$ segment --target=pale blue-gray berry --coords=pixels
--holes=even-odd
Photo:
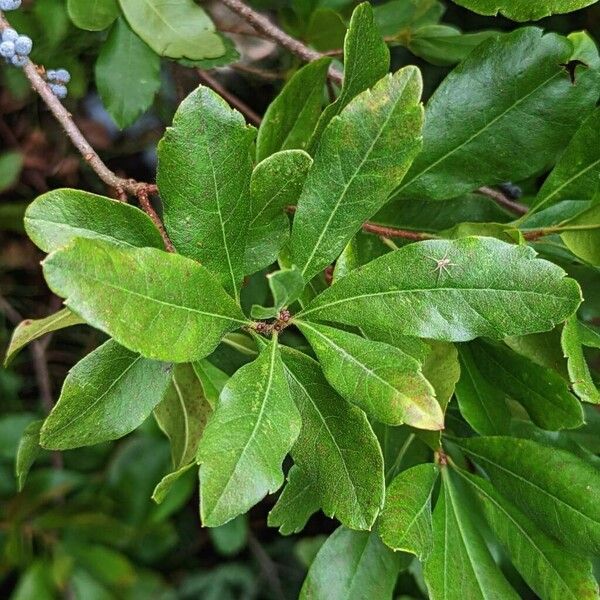
[[[6,28],[2,33],[1,40],[2,42],[9,41],[13,42],[17,39],[19,35],[16,30],[15,30],[11,28]]]
[[[56,79],[56,70],[47,70],[46,73],[46,77],[48,81],[55,81]]]
[[[11,41],[3,41],[0,45],[0,56],[7,58],[12,58],[15,54],[15,44]]]
[[[19,8],[21,5],[21,0],[0,0],[0,10],[7,11],[15,10]]]
[[[58,69],[55,73],[55,77],[54,77],[57,82],[65,84],[69,83],[71,79],[71,75],[70,74],[66,69]]]
[[[54,95],[61,99],[67,98],[66,97],[68,92],[67,87],[61,84],[51,83],[50,82],[49,86]]]
[[[32,50],[33,44],[32,40],[27,36],[23,35],[19,35],[19,37],[15,40],[14,44],[16,53],[22,56],[28,56]]]
[[[15,54],[15,55],[12,56],[10,60],[12,65],[19,68],[23,67],[27,64],[28,60],[28,57]]]

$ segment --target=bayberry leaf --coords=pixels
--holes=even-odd
[[[458,4],[482,15],[495,16],[499,14],[516,21],[525,21],[538,20],[551,15],[556,14],[572,12],[593,4],[596,0],[537,0],[533,1],[529,0],[453,0]]]
[[[24,430],[18,445],[15,463],[15,474],[17,478],[19,492],[23,489],[29,472],[35,461],[42,452],[40,444],[40,431],[43,424],[43,419],[30,423]]]
[[[67,9],[69,16],[74,24],[81,29],[92,31],[100,31],[107,28],[113,23],[120,13],[119,5],[117,0],[67,0]]]

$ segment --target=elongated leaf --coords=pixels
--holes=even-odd
[[[431,495],[439,473],[438,468],[432,464],[420,464],[401,473],[393,480],[386,493],[386,500],[379,528],[382,540],[391,548],[396,551],[401,550],[415,554],[422,561],[426,560],[432,550],[433,544],[431,504]]]
[[[19,492],[23,489],[29,472],[35,461],[42,451],[40,444],[40,431],[43,424],[43,420],[39,420],[31,423],[25,429],[19,443],[15,463],[15,472],[17,479]]]
[[[465,498],[452,480],[446,468],[442,469],[443,485],[433,515],[433,549],[424,567],[424,575],[431,600],[445,599],[450,600],[474,599],[491,600],[518,600],[518,595],[511,587],[494,561],[485,543],[474,522]]]
[[[106,332],[127,347],[148,357],[176,362],[188,362],[203,358],[212,352],[225,333],[238,328],[246,322],[240,309],[226,293],[212,274],[194,260],[153,249],[124,248],[100,240],[76,239],[73,244],[50,255],[43,263],[45,277],[51,289],[60,296],[66,298],[65,304],[79,314],[90,324]]]
[[[377,532],[359,532],[340,527],[328,538],[313,561],[299,596],[300,600],[326,599],[333,600],[359,600],[370,598],[381,600],[392,600],[395,583],[401,565],[407,565],[406,558],[393,552],[382,543]]]
[[[521,404],[536,424],[545,429],[556,431],[562,429],[575,428],[583,424],[583,411],[578,399],[569,392],[567,382],[554,371],[540,366],[524,357],[516,354],[505,347],[480,343],[476,343],[472,347],[477,359],[477,366],[488,382]]]
[[[27,234],[38,247],[48,253],[68,244],[75,238],[88,238],[101,239],[127,246],[164,248],[163,243],[158,231],[148,216],[140,210],[130,205],[83,191],[71,189],[57,189],[42,195],[29,205],[25,214],[24,221]]]
[[[188,463],[177,470],[167,474],[161,480],[156,486],[152,494],[152,500],[158,504],[161,504],[166,498],[173,487],[185,473],[189,471],[194,465],[193,463]]]
[[[406,423],[422,429],[438,430],[443,428],[443,414],[432,387],[422,374],[420,364],[410,356],[390,345],[365,339],[357,335],[326,326],[296,321],[297,325],[313,347],[328,381],[346,399],[356,404],[376,420],[391,425]]]
[[[152,105],[156,93],[160,87],[160,57],[131,30],[123,18],[119,18],[113,26],[96,62],[95,71],[96,84],[105,107],[117,125],[122,129],[130,125]],[[131,81],[137,79],[137,84],[132,86]]]
[[[221,38],[215,31],[215,26],[204,10],[192,0],[179,0],[175,3],[162,0],[119,0],[121,8],[133,30],[159,55],[174,58],[185,58],[195,60],[220,57],[227,51]]]
[[[542,598],[562,598],[572,600],[589,600],[598,598],[597,586],[592,573],[591,564],[581,557],[570,555],[556,542],[542,533],[529,518],[499,494],[489,482],[478,477],[459,471],[460,476],[470,485],[477,495],[491,529],[507,551],[514,565],[531,588]]]
[[[193,363],[192,365],[196,375],[201,382],[204,396],[212,409],[216,406],[219,396],[225,384],[229,378],[228,374],[222,371],[207,360],[203,360]]]
[[[594,404],[600,404],[600,392],[593,381],[583,350],[583,339],[582,328],[576,316],[573,316],[567,320],[563,329],[561,340],[563,351],[567,359],[567,366],[573,390],[582,401]]]
[[[19,324],[13,333],[6,355],[4,363],[6,366],[22,348],[31,342],[51,332],[75,325],[85,323],[78,315],[65,308],[54,314],[42,319],[26,319]]]
[[[341,91],[336,101],[326,107],[319,119],[310,145],[313,150],[321,141],[321,136],[333,118],[342,112],[354,97],[372,87],[389,72],[390,58],[390,53],[374,21],[373,10],[369,2],[363,2],[354,9],[344,41],[344,78]]]
[[[600,201],[587,210],[563,223],[565,231],[561,233],[561,237],[566,246],[577,256],[581,258],[595,266],[600,266]]]
[[[157,149],[159,161],[157,180],[164,206],[164,220],[169,235],[178,251],[201,262],[206,268],[216,273],[227,290],[237,294],[244,274],[244,256],[250,209],[248,189],[252,167],[251,151],[255,130],[245,124],[244,118],[211,89],[201,86],[181,103],[174,118],[172,127],[167,130]]]
[[[377,439],[364,413],[359,409],[350,405],[335,393],[321,373],[317,362],[297,351],[285,347],[283,355],[290,390],[302,417],[302,428],[297,441],[292,450],[292,457],[304,476],[310,481],[321,508],[326,515],[337,518],[342,524],[354,529],[369,529],[373,524],[383,504],[384,492],[384,480],[383,459]]]
[[[461,413],[470,426],[478,433],[482,435],[493,435],[505,433],[509,430],[511,417],[510,411],[506,403],[504,392],[488,381],[479,370],[476,358],[477,354],[473,352],[469,345],[460,345],[459,350],[461,370],[461,375],[456,388],[456,395]]]
[[[265,114],[259,129],[257,139],[257,160],[261,161],[278,151],[292,149],[303,149],[307,147],[320,115],[323,102],[325,79],[331,59],[327,58],[322,58],[309,64],[297,71],[269,106]]]
[[[595,74],[579,71],[577,81],[572,85],[568,72],[560,65],[569,62],[574,48],[566,38],[553,34],[544,35],[540,28],[523,28],[497,38],[492,38],[476,48],[439,86],[427,105],[423,152],[417,158],[398,191],[402,197],[442,200],[456,197],[479,187],[509,181],[519,181],[539,172],[561,152],[584,118],[592,111],[598,97],[598,90]],[[506,147],[519,147],[519,153],[506,151]],[[544,119],[539,118],[539,106],[544,106]]]
[[[600,471],[575,455],[556,448],[550,449],[546,446],[530,440],[504,437],[462,439],[457,443],[474,460],[482,466],[500,492],[524,511],[541,529],[577,550],[597,555],[600,545],[600,510],[597,500],[600,489]]]
[[[390,1],[374,6],[374,12],[375,20],[383,36],[395,36],[403,31],[408,30],[412,31],[423,26],[437,24],[445,12],[445,8],[439,0],[411,0],[409,3],[404,0],[390,0]]]
[[[324,133],[299,201],[293,225],[291,243],[294,263],[301,268],[305,279],[309,280],[339,255],[347,243],[367,219],[381,208],[394,188],[399,184],[421,147],[421,130],[423,122],[423,110],[420,100],[422,85],[420,73],[415,67],[407,67],[379,81],[374,88],[357,96],[329,126]]]
[[[175,470],[192,462],[195,457],[199,441],[209,415],[212,411],[210,405],[205,398],[201,382],[191,364],[182,364],[174,366],[171,384],[164,398],[154,410],[154,415],[160,427],[170,440],[173,466]]]
[[[117,0],[67,0],[67,8],[69,16],[74,24],[81,29],[92,31],[100,31],[109,27],[119,15],[119,6]]]
[[[268,319],[277,316],[284,307],[288,307],[298,299],[302,294],[305,287],[304,280],[298,268],[294,266],[290,269],[282,269],[269,274],[267,277],[273,300],[273,307],[266,307],[255,305],[252,308],[252,317],[260,319]]]
[[[529,0],[453,0],[458,4],[480,14],[494,16],[500,13],[505,16],[516,21],[526,21],[537,20],[550,15],[560,13],[567,13],[577,10],[594,3],[597,0],[536,0],[533,2]]]
[[[46,449],[61,450],[96,444],[120,438],[137,428],[150,414],[163,397],[171,379],[171,366],[165,363],[148,360],[136,353],[130,351],[110,339],[82,360],[71,369],[64,383],[59,400],[43,425],[40,438],[41,445]]]
[[[572,314],[580,304],[580,289],[575,281],[564,278],[564,271],[551,263],[535,258],[535,252],[529,247],[515,246],[490,238],[471,237],[450,241],[429,241],[412,244],[374,260],[357,272],[350,273],[313,300],[298,318],[326,320],[359,326],[365,325],[384,330],[393,322],[398,333],[447,341],[465,341],[480,336],[496,338],[548,330]],[[435,264],[447,259],[453,264],[444,271]]]
[[[251,205],[245,259],[245,273],[253,273],[273,263],[289,235],[289,220],[284,210],[287,206],[296,204],[312,162],[310,156],[302,150],[286,150],[273,154],[258,164],[252,173],[250,185]]]
[[[276,339],[266,347],[255,361],[239,369],[225,385],[214,412],[209,420],[198,448],[197,461],[200,466],[200,509],[202,521],[205,526],[218,526],[245,512],[269,493],[276,491],[283,483],[282,462],[298,436],[301,424],[299,412],[291,397]]]

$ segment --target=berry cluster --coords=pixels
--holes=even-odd
[[[18,9],[21,5],[21,0],[0,0],[0,10],[5,11],[9,11]]]
[[[49,86],[52,91],[58,98],[63,99],[67,96],[68,91],[66,85],[71,79],[70,73],[65,69],[60,69],[56,70],[47,70],[46,77],[49,83]]]
[[[20,35],[13,29],[9,28],[2,31],[0,46],[0,55],[5,59],[7,63],[11,64],[17,67],[22,67],[28,62],[28,58],[33,46],[32,40],[27,35]],[[0,3],[8,1],[6,0],[0,0]]]

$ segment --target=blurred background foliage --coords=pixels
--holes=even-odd
[[[19,444],[27,444],[25,432],[47,413],[69,368],[103,341],[102,333],[80,325],[52,334],[25,349],[8,368],[0,369],[0,597],[21,600],[66,598],[82,600],[200,598],[213,599],[295,598],[312,557],[335,524],[321,516],[314,517],[301,535],[284,538],[266,527],[266,516],[273,502],[268,498],[246,516],[214,530],[201,529],[197,512],[198,501],[193,472],[180,479],[160,506],[150,500],[155,485],[170,469],[169,443],[152,418],[139,430],[120,441],[59,454],[44,452],[38,457],[21,492],[14,474]],[[215,61],[160,58],[139,39],[136,52],[123,52],[122,36],[134,36],[123,19],[100,31],[83,30],[73,10],[77,0],[24,0],[23,10],[10,14],[11,24],[34,39],[33,60],[48,68],[67,67],[73,75],[67,105],[84,134],[116,173],[144,181],[154,181],[156,146],[180,101],[200,82],[223,86],[257,119],[300,64],[297,59],[254,34],[218,2],[201,4],[228,38],[226,55]],[[39,194],[58,187],[75,187],[105,194],[110,193],[81,160],[19,70],[2,67],[0,73],[0,346],[3,355],[14,325],[24,317],[39,318],[56,311],[61,302],[46,289],[39,267],[40,253],[23,233],[22,216],[26,205]],[[429,0],[393,0],[374,3],[379,27],[392,49],[392,69],[415,63],[423,70],[427,98],[450,69],[492,31],[515,29],[518,25],[502,18],[481,17],[452,4]],[[335,53],[342,45],[348,19],[356,3],[349,0],[255,0],[253,7],[268,12],[289,32],[320,51]],[[566,33],[585,29],[597,39],[600,34],[600,3],[587,9],[538,22],[545,29]],[[398,583],[399,597],[426,598],[419,572],[405,572]],[[243,288],[247,306],[267,299],[266,279],[260,273]],[[221,368],[232,374],[244,356],[221,347],[215,358]],[[589,418],[589,424],[576,434],[598,445],[598,418]],[[155,81],[140,90],[139,72],[149,73]],[[421,211],[415,209],[414,226],[427,227],[419,221]]]

